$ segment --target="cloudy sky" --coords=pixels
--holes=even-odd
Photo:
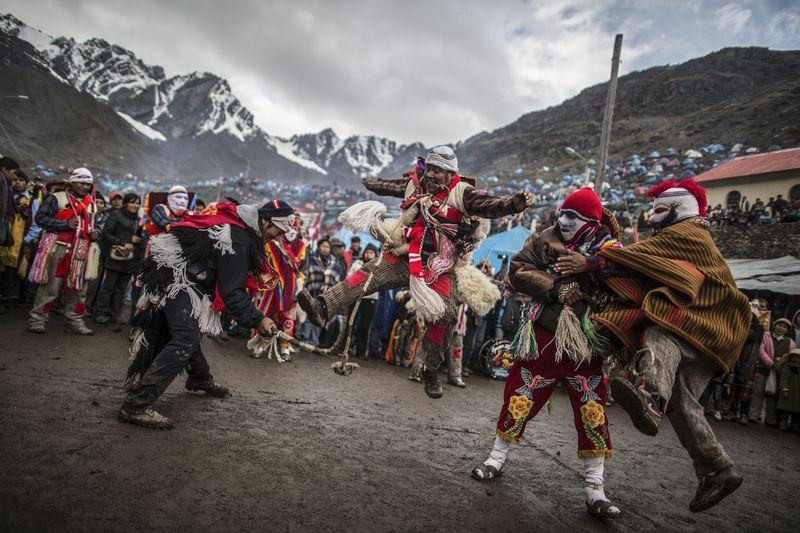
[[[765,46],[775,49],[800,49],[800,0],[719,1],[715,0],[526,0],[226,0],[4,0],[0,10],[11,12],[26,23],[52,35],[84,39],[97,36],[130,49],[147,63],[162,65],[169,77],[197,70],[212,72],[229,80],[235,95],[254,113],[257,123],[269,133],[285,136],[333,127],[339,135],[376,134],[402,142],[421,141],[430,144],[455,141],[507,124],[524,113],[562,102],[587,86],[608,80],[614,34],[624,33],[621,73],[683,61],[728,46]]]

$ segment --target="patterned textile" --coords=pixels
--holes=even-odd
[[[527,425],[547,403],[557,384],[561,382],[568,393],[572,407],[574,423],[578,434],[578,457],[611,457],[613,453],[604,406],[606,401],[607,387],[602,370],[602,359],[598,357],[592,358],[590,363],[575,368],[575,363],[568,358],[555,362],[555,345],[552,334],[542,328],[535,327],[536,343],[543,347],[538,358],[534,360],[516,361],[510,371],[504,390],[504,400],[496,428],[497,433],[501,438],[520,443]]]
[[[342,278],[342,274],[336,258],[331,254],[325,257],[321,256],[318,251],[309,256],[308,271],[305,283],[305,288],[312,296],[317,297],[322,293],[323,288],[330,288],[337,284]]]
[[[641,347],[640,335],[649,326],[657,324],[688,342],[713,360],[727,372],[738,358],[747,335],[750,322],[750,310],[747,297],[737,289],[731,272],[712,240],[704,220],[695,218],[682,221],[667,227],[648,239],[625,248],[601,250],[600,255],[629,269],[640,277],[634,278],[609,278],[604,282],[617,296],[595,319],[604,325],[622,341],[629,357]]]

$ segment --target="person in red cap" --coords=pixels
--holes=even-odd
[[[680,441],[692,459],[699,482],[696,495],[688,508],[694,513],[711,508],[741,485],[742,477],[714,435],[698,399],[714,375],[719,372],[727,373],[736,362],[746,339],[751,319],[748,298],[738,290],[730,270],[710,235],[706,218],[706,192],[694,179],[688,178],[678,183],[668,181],[650,189],[647,194],[653,198],[653,214],[649,219],[655,231],[654,235],[623,249],[605,249],[593,257],[570,255],[558,260],[561,273],[576,274],[584,271],[605,278],[604,283],[616,296],[594,319],[623,343],[630,380],[617,376],[609,382],[614,398],[630,416],[636,428],[647,435],[656,436],[663,414],[667,414]]]
[[[607,499],[603,487],[604,459],[613,454],[604,408],[607,390],[602,365],[608,348],[591,326],[591,313],[602,309],[607,297],[596,290],[596,283],[587,275],[565,276],[555,268],[557,258],[573,251],[580,254],[593,254],[603,249],[620,246],[617,236],[619,228],[612,214],[603,209],[599,198],[589,187],[570,194],[560,208],[557,224],[529,238],[524,247],[511,260],[509,280],[513,288],[532,297],[532,302],[524,312],[527,317],[514,340],[511,349],[515,361],[505,385],[503,405],[497,422],[495,443],[488,459],[471,472],[477,480],[489,480],[501,474],[511,444],[520,442],[528,422],[544,407],[558,384],[562,383],[568,392],[578,435],[578,456],[583,460],[586,502],[589,513],[602,518],[615,518],[621,511]]]

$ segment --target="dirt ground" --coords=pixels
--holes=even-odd
[[[556,391],[550,416],[543,412],[528,428],[526,443],[513,449],[504,477],[485,484],[470,479],[469,471],[488,454],[503,384],[481,377],[470,377],[465,391],[447,386],[443,400],[425,398],[421,385],[406,379],[407,371],[372,360],[347,378],[332,373],[329,359],[299,353],[293,364],[248,358],[242,338],[226,343],[205,341],[205,349],[217,380],[231,387],[233,396],[222,401],[187,393],[179,376],[156,407],[178,423],[173,431],[152,431],[116,421],[127,354],[126,332],[99,325],[95,337],[83,338],[63,334],[63,317],[54,317],[45,336],[26,332],[24,310],[11,310],[0,319],[0,528],[4,531],[370,531],[653,530],[796,530],[800,489],[800,436],[760,426],[719,423],[713,427],[746,478],[742,487],[719,506],[699,515],[687,511],[697,484],[689,460],[666,420],[658,437],[641,436],[617,406],[607,409],[617,455],[607,462],[606,490],[625,514],[608,526],[590,517],[584,508],[576,440],[566,394]]]

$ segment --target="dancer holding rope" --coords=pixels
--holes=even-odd
[[[478,218],[496,218],[525,211],[533,199],[528,191],[520,192],[510,197],[497,197],[479,192],[468,178],[458,175],[458,162],[455,152],[449,146],[440,146],[433,149],[424,160],[419,159],[415,168],[397,180],[364,180],[364,185],[376,194],[403,198],[401,219],[387,231],[381,226],[377,229],[385,247],[380,256],[315,299],[304,290],[298,295],[298,302],[313,323],[322,326],[332,316],[368,293],[409,286],[418,314],[426,321],[427,327],[417,357],[424,358],[422,373],[426,395],[438,399],[443,393],[437,371],[449,346],[458,307],[459,283],[467,293],[467,297],[488,300],[477,304],[478,309],[490,308],[498,292],[482,285],[479,271],[458,281],[456,273],[460,264],[468,263],[471,251],[480,239],[481,224]],[[385,206],[376,202],[365,202],[348,209],[350,222],[357,219],[369,226],[385,211]]]
[[[221,202],[197,215],[191,215],[169,227],[167,232],[151,238],[151,255],[145,263],[142,274],[144,288],[134,320],[136,328],[131,352],[133,357],[126,379],[127,397],[118,414],[122,421],[157,429],[171,429],[172,421],[156,412],[152,406],[176,376],[187,366],[186,388],[191,391],[204,391],[208,396],[225,397],[229,390],[215,383],[200,345],[201,334],[218,335],[221,331],[219,316],[224,309],[239,325],[255,328],[261,335],[275,335],[278,326],[257,309],[250,294],[270,284],[270,271],[266,263],[264,243],[281,236],[294,225],[294,210],[285,201],[273,200],[260,207]]]

